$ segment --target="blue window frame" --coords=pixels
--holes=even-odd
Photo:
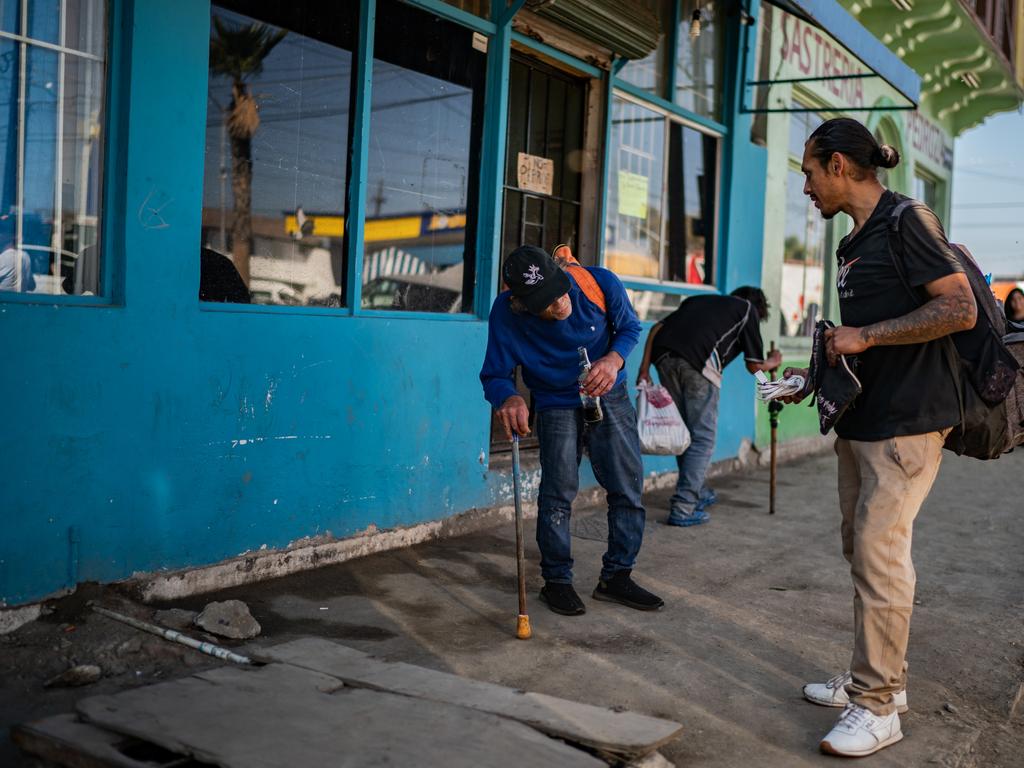
[[[102,0],[82,0],[72,3],[53,0],[5,3],[0,11],[0,94],[0,180],[0,300],[90,303],[103,303],[111,294],[111,263],[103,257],[104,171],[107,142],[108,4]]]

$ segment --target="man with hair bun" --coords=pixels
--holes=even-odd
[[[803,694],[810,702],[844,709],[834,727],[819,744],[823,752],[845,756],[866,756],[903,739],[898,713],[908,710],[906,655],[915,584],[911,554],[912,524],[936,477],[946,434],[961,420],[957,390],[943,353],[943,337],[975,326],[977,310],[971,288],[935,214],[916,200],[903,208],[899,221],[900,254],[891,254],[888,239],[894,210],[909,198],[884,188],[877,179],[877,167],[892,168],[900,162],[897,150],[879,143],[861,123],[849,118],[835,118],[822,123],[807,140],[802,163],[804,190],[826,220],[845,212],[855,227],[837,246],[837,286],[842,324],[826,332],[826,354],[832,366],[845,354],[863,390],[835,424],[843,553],[850,565],[854,589],[854,646],[850,668],[824,683],[805,684]],[[902,279],[894,259],[901,259]],[[920,298],[909,295],[907,283]],[[790,368],[785,374],[807,372]]]

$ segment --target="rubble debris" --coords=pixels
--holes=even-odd
[[[164,628],[106,609],[100,606],[93,606],[93,610],[98,613],[114,620],[134,627],[140,630],[162,637],[167,640],[181,644],[217,658],[239,664],[247,665],[253,663],[249,658],[233,652],[209,642],[201,642],[178,631]]]
[[[116,649],[117,656],[131,655],[140,653],[142,648],[142,643],[141,639],[137,637],[133,637],[119,644]]]
[[[209,603],[194,620],[195,625],[217,635],[233,639],[250,639],[260,634],[261,626],[251,614],[248,607],[244,602],[237,600]]]
[[[176,608],[164,610],[159,610],[154,613],[154,620],[160,625],[177,630],[186,630],[192,627],[195,621],[197,614],[194,612]]]
[[[98,665],[75,665],[43,683],[45,688],[56,687],[76,687],[96,683],[102,676],[102,670]]]

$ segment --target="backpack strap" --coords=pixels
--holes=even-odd
[[[910,284],[903,266],[903,243],[900,228],[901,216],[906,210],[918,204],[916,200],[908,199],[899,203],[890,214],[888,222],[888,240],[890,256],[895,270],[902,284],[915,303],[919,307],[924,304],[919,294]],[[951,337],[947,335],[940,339],[941,345],[948,369],[953,379],[957,397],[961,428],[965,422],[965,413],[963,383],[960,358]]]
[[[899,203],[889,215],[888,224],[888,237],[890,256],[895,270],[902,285],[918,307],[923,305],[920,295],[910,284],[903,266],[903,249],[902,236],[900,232],[900,222],[904,211],[913,206],[917,201],[908,199]]]
[[[565,268],[588,299],[604,313],[607,314],[605,296],[603,291],[592,274],[575,259],[568,245],[560,244],[552,252],[552,257],[557,260],[561,259],[565,261]]]

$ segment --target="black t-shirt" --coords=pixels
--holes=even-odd
[[[664,319],[652,345],[652,359],[656,361],[668,353],[682,358],[716,384],[720,384],[722,369],[742,352],[746,360],[760,362],[764,361],[763,346],[759,327],[760,317],[750,302],[738,297],[716,295],[693,296],[683,301],[678,309]]]
[[[835,426],[838,437],[866,442],[929,432],[953,426],[959,422],[959,407],[954,379],[943,354],[941,339],[921,344],[874,347],[856,356],[855,373],[864,389]],[[841,240],[837,252],[837,287],[843,326],[861,327],[908,314],[919,307],[906,290],[893,263],[888,243],[889,214],[906,196],[886,190],[862,230]],[[900,230],[903,247],[903,268],[909,282],[914,288],[963,270],[952,252],[940,222],[925,206],[912,206],[902,212]]]

